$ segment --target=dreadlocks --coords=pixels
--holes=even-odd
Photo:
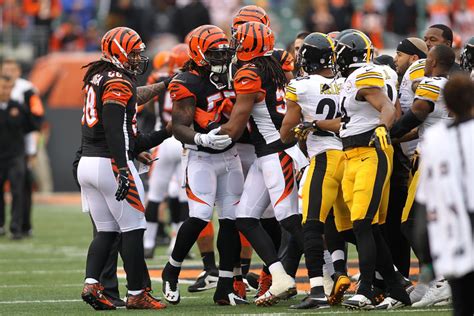
[[[201,67],[196,64],[192,59],[188,59],[190,60],[186,61],[182,68],[180,70],[183,72],[190,71],[194,71],[198,72],[200,76],[204,77],[208,77],[210,75],[210,71],[206,68],[208,67]]]
[[[102,60],[97,60],[99,61],[94,61],[88,64],[81,67],[81,69],[88,68],[85,75],[84,74],[83,83],[83,90],[85,87],[89,82],[95,74],[101,73],[105,71],[116,71],[119,69],[110,63]]]
[[[278,88],[283,89],[285,88],[287,81],[285,74],[281,66],[277,60],[272,56],[267,56],[261,57],[254,58],[251,62],[263,73],[275,83]]]

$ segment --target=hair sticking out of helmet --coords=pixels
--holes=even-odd
[[[118,68],[124,70],[133,75],[139,75],[144,73],[148,65],[148,57],[142,56],[141,53],[145,51],[145,46],[137,32],[132,29],[125,27],[118,27],[108,31],[103,37],[101,43],[102,56],[101,59],[111,63]]]
[[[253,5],[249,5],[241,8],[234,17],[231,30],[233,35],[236,32],[238,27],[243,24],[249,22],[260,22],[270,28],[270,20],[265,10],[259,6]]]
[[[188,45],[187,45],[183,43],[177,45],[172,49],[170,55],[169,70],[170,74],[175,72],[179,69],[189,60]]]
[[[195,63],[198,67],[207,67],[212,73],[225,73],[231,58],[231,52],[229,48],[229,42],[223,30],[216,26],[212,25],[204,25],[195,29],[191,34],[188,46],[189,50],[189,56]]]
[[[347,76],[350,69],[360,67],[372,62],[374,53],[372,44],[369,38],[363,33],[359,31],[352,31],[354,32],[347,33],[338,39],[337,45],[335,49],[336,53],[336,68],[343,76]]]
[[[275,41],[274,35],[270,28],[263,24],[258,22],[249,22],[239,26],[233,37],[231,47],[236,53],[237,59],[241,61],[249,61],[258,57],[271,56],[273,52]]]

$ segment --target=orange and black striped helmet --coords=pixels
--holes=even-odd
[[[249,61],[257,57],[267,56],[271,56],[273,52],[275,41],[274,35],[271,29],[262,23],[256,22],[249,22],[239,26],[233,37],[231,48],[235,50],[238,60],[243,61]]]
[[[249,22],[260,22],[270,28],[270,20],[265,10],[259,6],[253,5],[249,5],[241,8],[234,17],[231,30],[233,35],[236,32],[239,25]]]
[[[136,31],[126,27],[117,27],[110,30],[102,37],[101,45],[102,53],[101,59],[113,64],[118,68],[123,69],[132,74],[136,75],[144,73],[148,64],[148,58],[140,54],[145,50],[145,45]]]
[[[153,57],[153,68],[156,70],[158,70],[164,67],[169,65],[171,56],[171,53],[168,51],[162,51],[158,53]]]
[[[229,42],[223,30],[216,26],[212,25],[204,25],[197,28],[191,32],[188,45],[189,51],[189,57],[199,66],[209,66],[211,71],[217,73],[222,73],[226,72],[228,63],[230,62],[231,54],[229,47]]]
[[[187,45],[183,43],[176,45],[171,51],[170,55],[169,66],[170,73],[172,73],[176,71],[174,70],[181,68],[189,59],[188,49],[188,45]]]

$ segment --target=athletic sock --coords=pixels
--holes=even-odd
[[[182,262],[196,241],[200,233],[204,228],[207,224],[207,222],[203,220],[199,219],[195,217],[190,217],[182,224],[178,232],[175,246],[172,251],[171,257],[178,262]]]
[[[323,267],[324,261],[323,257],[324,250],[323,239],[324,225],[322,222],[315,220],[309,220],[303,225],[304,235],[304,245],[305,261],[308,272],[308,275],[310,279],[321,277],[321,284],[322,286]]]
[[[86,264],[86,278],[92,279],[99,280],[103,269],[108,259],[111,249],[111,248],[119,234],[118,232],[98,232],[92,241],[89,247],[88,252]],[[143,246],[142,249],[143,252]]]
[[[281,239],[282,233],[280,223],[275,219],[277,218],[274,217],[270,218],[260,219],[260,222],[262,227],[266,232],[271,239],[275,248],[276,251],[278,252],[280,248],[281,244]]]
[[[240,238],[237,230],[235,224],[235,220],[225,219],[219,219],[219,228],[217,240],[217,248],[219,252],[219,270],[221,275],[221,272],[226,272],[233,277],[234,266],[236,257],[236,249],[240,243]]]
[[[372,288],[377,256],[377,249],[371,225],[371,219],[366,219],[362,220],[358,220],[353,223],[353,229],[357,242],[360,276],[360,284],[357,293],[362,294],[368,297],[372,297]]]
[[[324,290],[323,281],[323,277],[312,277],[314,278],[310,278],[310,287],[311,285],[310,295],[318,297],[321,297],[325,295]]]
[[[178,198],[168,198],[168,205],[170,212],[171,223],[179,223],[180,221],[180,204]]]
[[[288,244],[288,249],[285,256],[281,259],[281,261],[288,275],[293,276],[291,277],[295,278],[303,252],[299,247],[295,237],[291,235]]]
[[[248,273],[250,268],[251,258],[241,258],[241,266],[242,274],[245,278]]]
[[[264,261],[266,265],[270,265],[278,261],[278,256],[271,238],[268,234],[263,228],[259,221],[254,218],[237,218],[236,223],[237,229],[245,236],[259,256]]]
[[[212,252],[207,252],[201,253],[201,258],[204,266],[204,270],[207,271],[216,271],[218,270],[215,262],[215,254],[212,250]]]
[[[144,231],[143,228],[122,233],[122,241],[121,256],[123,260],[124,269],[126,273],[127,282],[127,286],[130,291],[137,291],[143,289],[143,282],[145,278],[143,274],[145,262],[144,257],[144,249],[142,244]]]

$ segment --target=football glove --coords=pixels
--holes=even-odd
[[[369,146],[373,146],[377,149],[384,151],[391,145],[391,141],[389,133],[386,126],[382,124],[375,129],[373,134],[370,139]]]
[[[295,127],[293,128],[293,132],[294,132],[297,139],[302,140],[306,140],[310,132],[318,131],[319,129],[317,126],[317,122],[316,120],[312,122],[303,122],[299,124]]]
[[[217,150],[222,150],[231,145],[232,139],[227,135],[219,135],[220,127],[212,129],[208,134],[196,133],[194,137],[194,141],[196,145],[199,145],[205,147],[211,148]]]
[[[122,201],[127,195],[130,188],[129,173],[128,168],[122,168],[124,169],[119,169],[119,173],[117,177],[118,187],[116,192],[115,195],[117,201]]]

